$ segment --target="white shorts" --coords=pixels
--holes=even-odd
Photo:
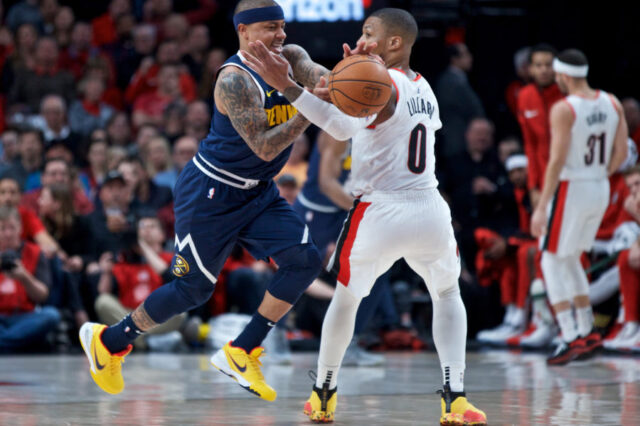
[[[457,286],[460,273],[460,261],[451,223],[451,215],[449,207],[436,189],[417,192],[378,192],[366,195],[356,201],[345,222],[335,251],[327,268],[337,276],[338,281],[359,298],[367,296],[377,278],[385,272],[398,260],[404,257],[409,266],[424,279],[433,300],[437,300],[443,292]]]
[[[602,180],[589,180],[561,181],[555,195],[548,208],[549,218],[546,235],[540,239],[540,248],[561,257],[572,255],[578,255],[582,252],[591,250],[595,240],[596,235],[609,202],[609,182],[607,178]]]

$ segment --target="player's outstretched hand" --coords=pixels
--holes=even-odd
[[[325,77],[320,77],[320,79],[316,86],[312,89],[307,89],[312,93],[319,98],[325,101],[325,102],[332,103],[329,95],[329,91],[327,86],[327,82]]]
[[[375,42],[368,44],[364,41],[361,40],[357,42],[355,49],[351,49],[347,43],[343,43],[343,59],[353,55],[368,55],[372,57],[376,60],[383,64],[385,63],[380,56],[370,52],[377,47],[377,42]]]
[[[260,40],[256,42],[250,42],[249,46],[253,53],[241,50],[242,60],[244,64],[248,66],[261,76],[267,84],[281,92],[292,83],[295,84],[290,78],[288,74],[289,67],[289,63],[285,58],[270,51]]]
[[[530,229],[531,227],[531,233],[534,237],[539,238],[547,234],[547,220],[548,220],[546,211],[542,208],[537,208],[532,215]]]

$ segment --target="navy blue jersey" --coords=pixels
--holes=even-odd
[[[310,157],[306,181],[299,196],[303,205],[313,210],[329,212],[329,209],[335,211],[342,210],[337,206],[320,190],[319,181],[319,169],[321,156],[316,144],[314,146]],[[349,175],[351,167],[351,156],[347,155],[342,161],[342,170],[338,180],[342,185],[346,181]],[[313,207],[325,207],[322,209]]]
[[[221,113],[213,101],[214,110],[209,133],[200,143],[199,152],[201,156],[214,166],[225,171],[246,179],[252,179],[266,181],[272,179],[282,168],[288,159],[291,149],[290,145],[274,159],[268,162],[259,158],[251,149],[234,128],[229,118]],[[266,83],[259,75],[244,65],[237,53],[229,58],[223,66],[237,66],[248,72],[259,87],[262,92],[262,97],[270,128],[274,127],[287,121],[298,112],[284,96]]]

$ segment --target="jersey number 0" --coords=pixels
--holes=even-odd
[[[427,130],[423,124],[419,123],[412,131],[410,136],[409,145],[408,162],[407,164],[410,171],[415,174],[420,174],[424,172],[426,167],[426,146]]]

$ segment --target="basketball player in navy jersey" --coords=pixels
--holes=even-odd
[[[175,253],[172,263],[174,280],[154,291],[136,310],[112,327],[88,322],[80,329],[80,340],[90,363],[91,375],[98,386],[108,393],[117,394],[125,388],[120,366],[131,349],[131,343],[140,335],[175,315],[199,306],[209,299],[215,287],[216,277],[235,243],[240,243],[258,259],[273,258],[279,267],[265,294],[263,301],[247,326],[237,338],[227,344],[211,358],[212,364],[258,397],[271,401],[276,398],[276,391],[266,383],[260,369],[261,343],[275,323],[283,316],[317,275],[321,267],[321,259],[305,225],[284,199],[280,197],[272,179],[287,161],[292,143],[310,124],[284,96],[242,63],[240,53],[227,60],[219,72],[214,90],[214,111],[208,136],[201,141],[198,155],[182,170],[175,187]],[[284,13],[273,0],[241,0],[235,10],[234,21],[241,50],[251,50],[248,44],[259,40],[275,54],[285,54],[291,62],[294,78],[304,85],[313,87],[321,76],[329,73],[326,69],[310,61],[308,54],[298,46],[285,46]]]

